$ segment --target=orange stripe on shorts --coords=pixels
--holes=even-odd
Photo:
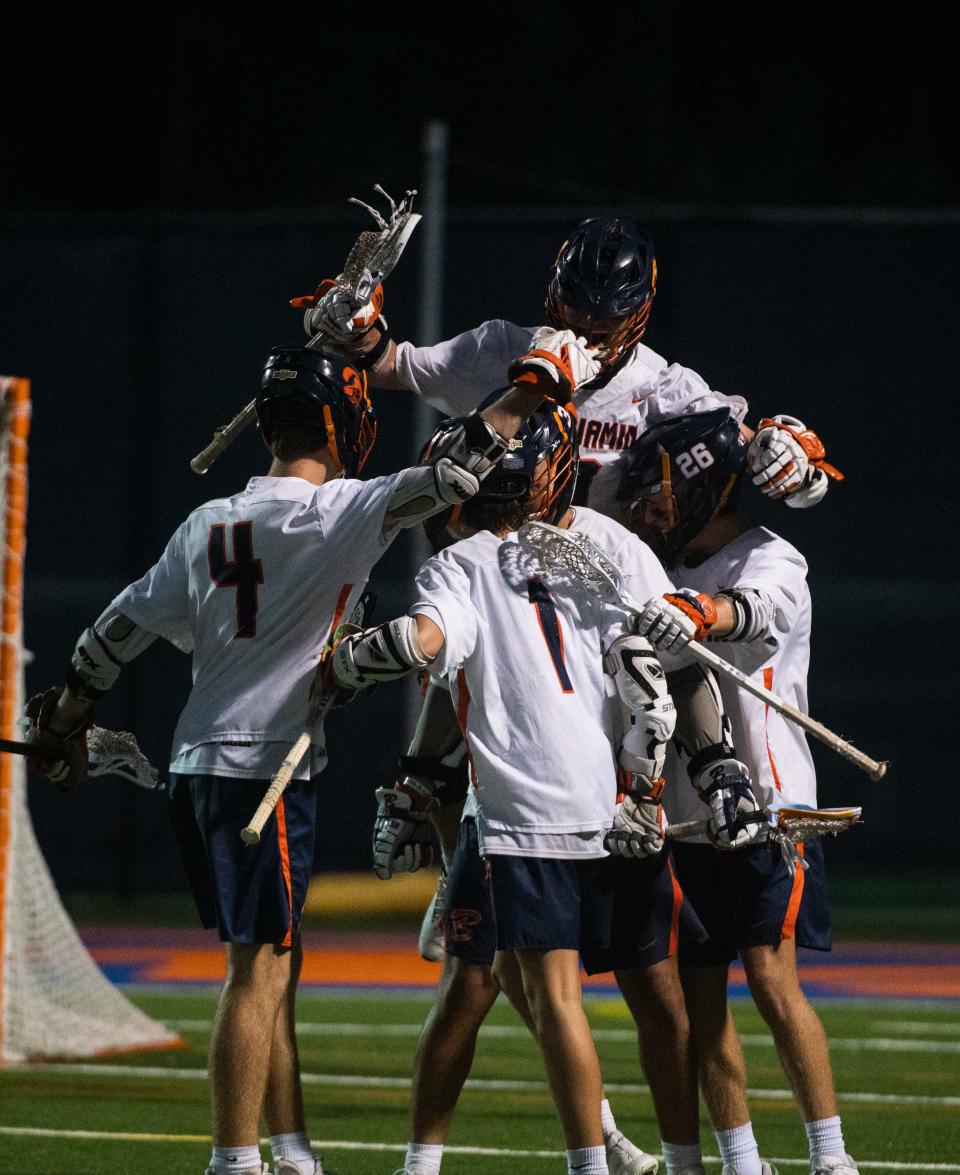
[[[292,946],[293,908],[292,887],[285,815],[284,800],[282,796],[278,801],[276,809],[276,823],[282,873],[290,911],[290,916],[287,930],[281,945],[287,947]]]
[[[679,933],[678,929],[680,913],[684,899],[684,895],[674,871],[672,860],[668,858],[668,862],[673,891],[673,902],[668,950],[668,957],[673,957],[677,953]]]
[[[806,870],[798,865],[794,874],[793,885],[784,920],[781,930],[781,939],[789,939],[793,937],[800,906],[803,896]],[[804,850],[803,842],[796,844],[797,851],[802,859]]]

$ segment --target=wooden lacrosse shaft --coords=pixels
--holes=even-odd
[[[871,776],[875,780],[883,779],[889,763],[874,760],[820,723],[760,685],[727,661],[695,641],[691,641],[686,647],[695,658],[719,673],[733,679],[743,689],[759,699]]]
[[[875,780],[881,780],[886,774],[888,762],[874,760],[847,741],[758,683],[721,657],[692,639],[685,647],[695,659],[708,666],[718,673],[732,679],[743,689],[759,699],[868,774]],[[625,594],[621,594],[620,605],[638,617],[643,609]]]
[[[264,826],[274,811],[284,791],[291,781],[293,774],[308,751],[316,728],[324,719],[333,702],[332,694],[313,707],[308,717],[307,725],[291,748],[278,770],[273,776],[263,798],[248,825],[241,832],[241,838],[245,844],[253,845],[259,843]]]
[[[256,417],[256,401],[251,401],[226,425],[215,430],[213,438],[209,444],[191,460],[190,465],[194,472],[201,475],[205,474],[223,450],[228,447]]]

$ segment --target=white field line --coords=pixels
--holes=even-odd
[[[832,1051],[862,1052],[866,1051],[903,1053],[910,1052],[960,1054],[960,1042],[900,1039],[896,1038],[842,1038],[830,1037],[829,1042]],[[309,1023],[297,1024],[298,1034],[306,1036],[357,1037],[392,1037],[415,1038],[421,1033],[420,1024]],[[525,1038],[530,1034],[523,1025],[492,1025],[481,1027],[481,1033],[489,1038],[512,1039]],[[591,1031],[596,1042],[636,1042],[636,1030],[595,1028]],[[166,1025],[174,1031],[195,1032],[208,1032],[212,1026],[211,1020],[165,1020]],[[740,1038],[744,1045],[752,1047],[774,1047],[772,1037],[766,1034],[742,1034]]]
[[[960,1036],[960,1022],[939,1021],[909,1021],[885,1020],[876,1022],[873,1026],[876,1030],[886,1032],[909,1032],[921,1035],[929,1035]]]
[[[80,1076],[128,1077],[149,1080],[207,1080],[207,1070],[196,1068],[168,1068],[157,1066],[133,1066],[91,1063],[54,1063],[13,1064],[1,1072],[23,1074],[36,1072]],[[364,1075],[302,1073],[303,1085],[351,1088],[405,1089],[410,1087],[411,1078]],[[909,1095],[836,1091],[838,1100],[852,1103],[960,1107],[960,1096]],[[545,1081],[505,1079],[468,1079],[465,1088],[469,1090],[498,1091],[548,1092]],[[785,1101],[793,1100],[790,1091],[783,1089],[748,1089],[748,1096],[758,1099]],[[648,1095],[650,1089],[643,1084],[605,1082],[605,1089],[615,1093]]]
[[[24,1137],[62,1138],[77,1141],[102,1141],[156,1143],[210,1143],[210,1136],[158,1134],[51,1129],[45,1128],[0,1126],[0,1136]],[[453,1145],[445,1147],[446,1154],[483,1157],[563,1159],[563,1152],[555,1150],[540,1150],[460,1146]],[[341,1151],[405,1153],[406,1144],[317,1139],[310,1141],[311,1148],[318,1151]],[[865,1170],[920,1172],[960,1172],[960,1163],[927,1163],[876,1161],[858,1159],[858,1166]],[[808,1167],[809,1158],[772,1157],[770,1161],[779,1166]],[[704,1156],[704,1164],[717,1165],[721,1162],[718,1157]]]

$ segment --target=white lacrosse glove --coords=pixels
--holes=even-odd
[[[588,348],[585,338],[576,336],[572,330],[555,330],[549,327],[541,327],[533,334],[529,351],[513,360],[508,367],[508,378],[511,384],[540,391],[545,398],[551,398],[564,405],[569,400],[576,388],[594,378],[602,368],[594,351]]]
[[[767,840],[769,828],[766,816],[751,789],[748,767],[732,757],[713,761],[697,775],[694,783],[702,799],[709,805],[711,812],[708,822],[707,836],[719,850],[734,850]]]
[[[663,808],[658,795],[637,791],[629,791],[617,806],[612,826],[605,836],[604,844],[611,855],[633,858],[643,858],[659,853],[664,847],[663,833],[666,823]]]
[[[675,592],[652,598],[645,603],[641,611],[632,621],[632,626],[637,633],[647,638],[657,651],[676,654],[692,640],[704,638],[717,619],[716,607],[710,596],[695,592],[691,589],[679,589]]]
[[[842,480],[842,474],[826,462],[824,446],[815,433],[794,417],[785,415],[762,419],[748,449],[747,464],[753,475],[752,482],[767,496],[773,500],[784,498],[789,506],[803,508],[816,504],[826,493],[830,479]]]
[[[432,787],[406,776],[390,788],[377,788],[376,795],[379,804],[373,831],[373,861],[375,874],[381,879],[387,879],[396,873],[413,872],[433,863],[435,855],[432,830],[427,814],[437,804]]]
[[[333,279],[326,279],[317,288],[314,294],[292,300],[291,304],[300,309],[304,309],[304,329],[311,338],[320,331],[336,344],[350,346],[357,343],[360,339],[377,321],[383,306],[383,285],[377,285],[367,302],[359,303],[337,286]]]

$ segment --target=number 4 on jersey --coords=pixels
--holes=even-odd
[[[232,530],[233,561],[227,558],[226,524],[215,524],[211,526],[208,542],[208,562],[211,578],[218,588],[236,588],[236,638],[253,638],[256,634],[256,622],[258,610],[258,586],[264,582],[262,562],[253,556],[252,521],[242,521],[233,523]]]

